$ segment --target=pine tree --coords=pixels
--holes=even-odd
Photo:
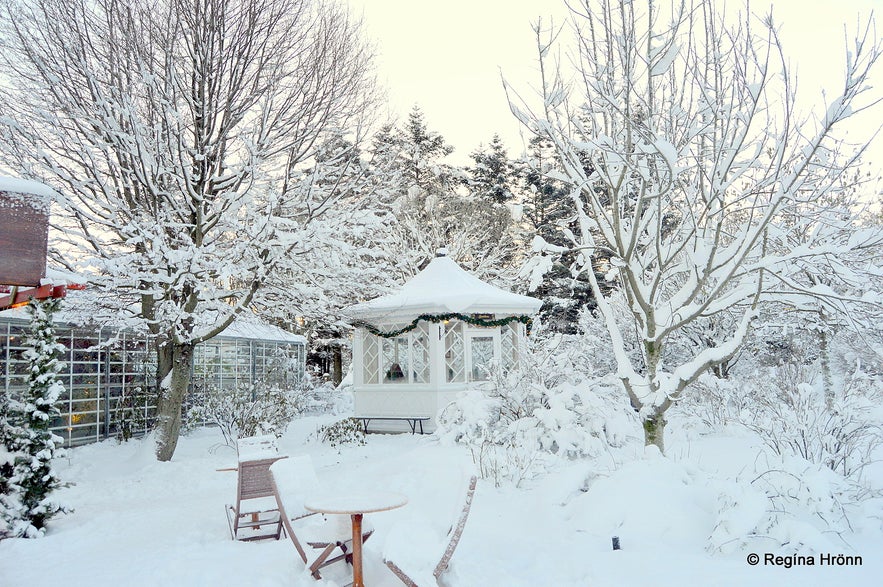
[[[482,197],[487,198],[497,203],[508,203],[514,198],[513,185],[516,179],[514,167],[507,155],[505,147],[499,135],[495,134],[487,147],[481,146],[470,155],[476,165],[468,170],[470,175],[467,184],[473,194]]]
[[[549,172],[556,169],[556,162],[553,148],[550,141],[540,136],[536,136],[530,140],[527,160],[520,166],[517,172],[524,186],[523,214],[530,231],[552,245],[566,247],[570,244],[566,233],[574,229],[574,212],[568,189],[560,182],[549,177]],[[542,283],[532,294],[544,300],[539,315],[544,326],[554,332],[573,333],[577,331],[579,313],[585,308],[595,307],[588,280],[584,275],[574,275],[570,268],[576,257],[576,253],[566,253],[559,258],[545,275]]]
[[[451,154],[454,148],[447,143],[442,135],[428,129],[422,110],[416,104],[409,114],[403,133],[403,149],[400,154],[404,176],[410,187],[414,185],[428,191],[436,191],[451,181],[451,170],[449,166],[441,163],[441,159]]]
[[[60,481],[52,469],[52,459],[59,454],[63,440],[49,430],[50,420],[59,413],[56,404],[63,387],[57,376],[60,366],[57,356],[64,347],[56,341],[52,326],[52,317],[61,300],[32,301],[27,307],[31,318],[30,332],[25,341],[26,350],[24,354],[29,363],[27,389],[18,397],[7,398],[5,405],[0,406],[0,423],[3,445],[0,450],[6,454],[6,458],[0,458],[0,473],[5,482],[0,500],[0,537],[38,537],[44,533],[46,521],[65,509],[50,498],[50,494],[60,486]]]
[[[11,449],[11,441],[15,436],[15,429],[10,419],[10,403],[8,395],[4,392],[0,392],[0,541],[11,534],[11,521],[15,519],[19,506],[17,495],[13,494],[10,482],[16,454]]]

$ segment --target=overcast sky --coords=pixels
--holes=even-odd
[[[462,160],[481,143],[487,143],[495,132],[501,134],[513,157],[522,151],[517,123],[509,112],[501,82],[501,74],[516,87],[526,88],[536,81],[534,40],[531,24],[540,16],[562,22],[565,11],[561,0],[348,0],[355,12],[363,14],[368,34],[378,45],[378,72],[387,89],[391,114],[403,120],[414,104],[421,105],[431,129],[440,132],[457,150],[458,160]],[[800,95],[819,101],[822,86],[835,91],[842,76],[844,57],[844,24],[853,31],[859,15],[867,16],[874,9],[883,16],[883,0],[778,0],[772,3],[776,20],[780,23],[786,50],[799,74]],[[883,123],[883,108],[878,108],[855,132],[864,132]],[[874,156],[877,168],[883,166],[883,137],[876,141]],[[883,96],[883,66],[878,66],[876,95]],[[770,5],[769,0],[754,0],[750,3],[755,13]]]

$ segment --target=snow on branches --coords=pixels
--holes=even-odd
[[[856,185],[853,172],[865,146],[844,145],[834,131],[846,119],[873,104],[866,81],[882,50],[870,27],[861,32],[851,54],[841,95],[831,99],[814,123],[797,118],[793,82],[773,23],[744,15],[736,22],[726,21],[707,0],[667,6],[607,0],[600,3],[584,1],[571,14],[577,34],[572,72],[552,64],[544,31],[537,27],[543,106],[535,111],[509,90],[514,112],[528,128],[553,143],[561,168],[555,178],[569,185],[579,229],[572,232],[568,249],[579,253],[572,269],[586,274],[610,335],[619,377],[632,404],[644,420],[646,441],[662,447],[666,410],[699,375],[732,357],[743,343],[761,304],[771,301],[802,303],[811,298],[836,308],[856,293],[839,288],[841,277],[854,283],[861,264],[847,267],[860,251],[881,246],[880,229],[856,230]],[[673,364],[666,364],[666,346],[692,323],[727,311],[740,315],[720,337]],[[596,275],[604,276],[624,293],[630,319],[625,325],[616,319],[607,287]],[[632,328],[638,333],[640,352],[636,360],[623,342]],[[549,262],[541,259],[531,263],[533,284]],[[556,255],[540,246],[539,256]]]

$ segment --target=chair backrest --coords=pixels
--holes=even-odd
[[[244,461],[240,461],[238,468],[238,496],[239,500],[253,499],[272,496],[273,492],[272,481],[270,473],[270,466],[274,463],[287,457],[279,455],[268,459]]]
[[[473,475],[469,481],[468,488],[462,504],[459,517],[448,533],[448,542],[440,560],[433,571],[433,575],[437,578],[446,570],[463,533],[470,511],[477,483],[477,477]]]
[[[273,491],[269,468],[275,461],[285,457],[278,454],[275,435],[260,436],[240,438],[236,442],[238,458],[238,501],[273,496]]]
[[[300,455],[277,461],[270,466],[270,473],[275,484],[281,504],[291,520],[311,513],[304,509],[304,502],[307,496],[316,493],[320,486],[310,455]]]

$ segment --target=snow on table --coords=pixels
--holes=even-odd
[[[408,503],[408,498],[402,494],[391,492],[364,492],[366,493],[327,494],[309,498],[304,503],[304,508],[310,511],[332,514],[354,514],[386,511],[401,507]]]

